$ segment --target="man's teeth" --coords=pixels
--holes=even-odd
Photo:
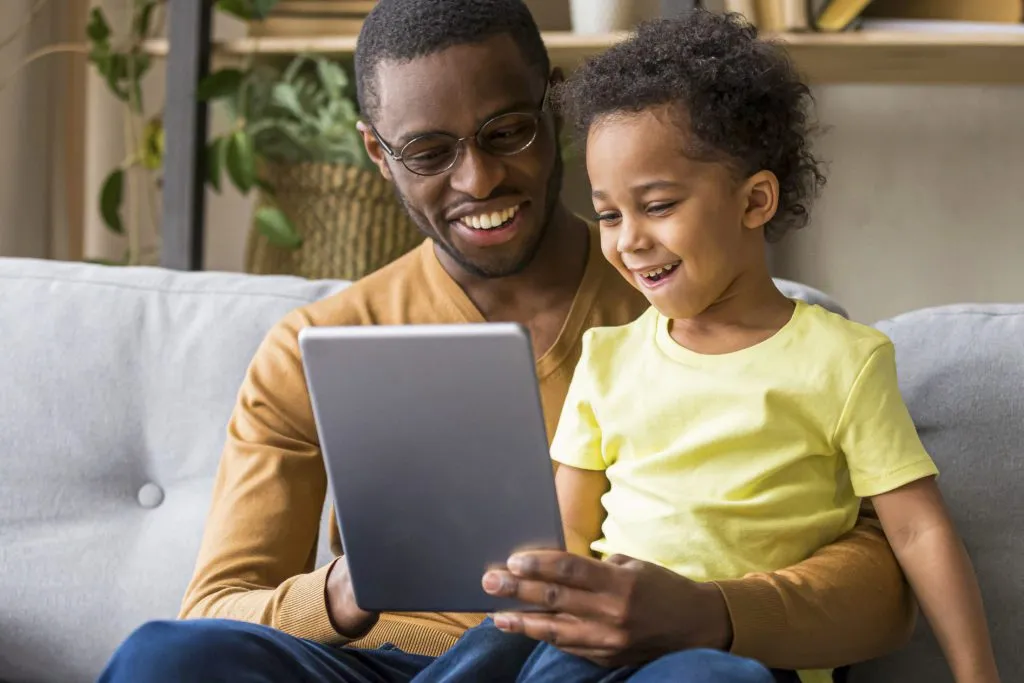
[[[518,206],[501,211],[465,217],[461,219],[464,224],[475,229],[482,230],[488,230],[503,225],[512,219],[518,211]]]
[[[666,266],[660,267],[648,272],[642,273],[642,276],[646,278],[653,278],[672,271],[680,264],[678,263],[677,263]]]

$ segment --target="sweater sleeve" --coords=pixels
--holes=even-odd
[[[325,592],[330,565],[315,569],[316,545],[327,484],[297,343],[298,330],[306,323],[298,311],[283,319],[266,337],[250,365],[228,426],[226,443],[214,485],[212,501],[195,570],[181,607],[181,618],[225,618],[268,625],[298,637],[332,644],[343,640],[330,623]]]
[[[858,525],[847,534],[797,565],[776,572],[751,574],[742,578],[717,583],[725,597],[733,624],[732,652],[756,659],[774,669],[816,669],[835,668],[882,656],[905,645],[912,635],[916,618],[916,603],[870,505],[865,502]]]

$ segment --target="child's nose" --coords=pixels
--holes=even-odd
[[[619,253],[633,253],[650,248],[649,240],[645,235],[639,221],[623,217],[620,227],[617,246]]]

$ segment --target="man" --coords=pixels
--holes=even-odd
[[[151,623],[137,631],[116,654],[104,678],[110,681],[230,680],[405,681],[423,671],[482,617],[462,614],[366,614],[355,606],[344,556],[315,569],[317,531],[327,484],[296,342],[298,331],[306,325],[402,324],[517,321],[531,331],[547,430],[553,433],[586,328],[628,323],[646,308],[646,302],[605,263],[588,226],[558,202],[562,173],[556,122],[546,103],[553,76],[537,27],[520,0],[381,0],[366,20],[357,46],[356,69],[366,148],[428,240],[422,247],[335,296],[293,312],[271,331],[252,362],[232,418],[196,572],[185,597],[181,617],[212,620]],[[642,664],[673,652],[719,650],[755,659],[777,669],[830,668],[876,656],[904,643],[913,621],[913,603],[881,531],[869,519],[817,555],[790,569],[728,582],[699,584],[643,562],[609,563],[552,552],[531,554],[527,574],[493,573],[484,578],[486,590],[557,608],[555,614],[512,615],[510,628],[529,637],[547,640],[604,665]],[[501,671],[473,669],[475,663],[448,656],[429,672],[432,680],[497,680]],[[753,681],[747,661],[721,654],[693,668],[724,666],[715,680]],[[402,491],[382,492],[379,514],[388,515],[388,498]],[[332,549],[342,551],[332,524]]]

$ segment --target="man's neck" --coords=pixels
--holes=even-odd
[[[487,320],[510,320],[527,322],[538,313],[572,299],[580,285],[587,264],[589,252],[589,229],[584,221],[570,213],[564,206],[559,205],[533,259],[520,273],[505,278],[484,278],[469,273],[440,253],[441,263]]]

